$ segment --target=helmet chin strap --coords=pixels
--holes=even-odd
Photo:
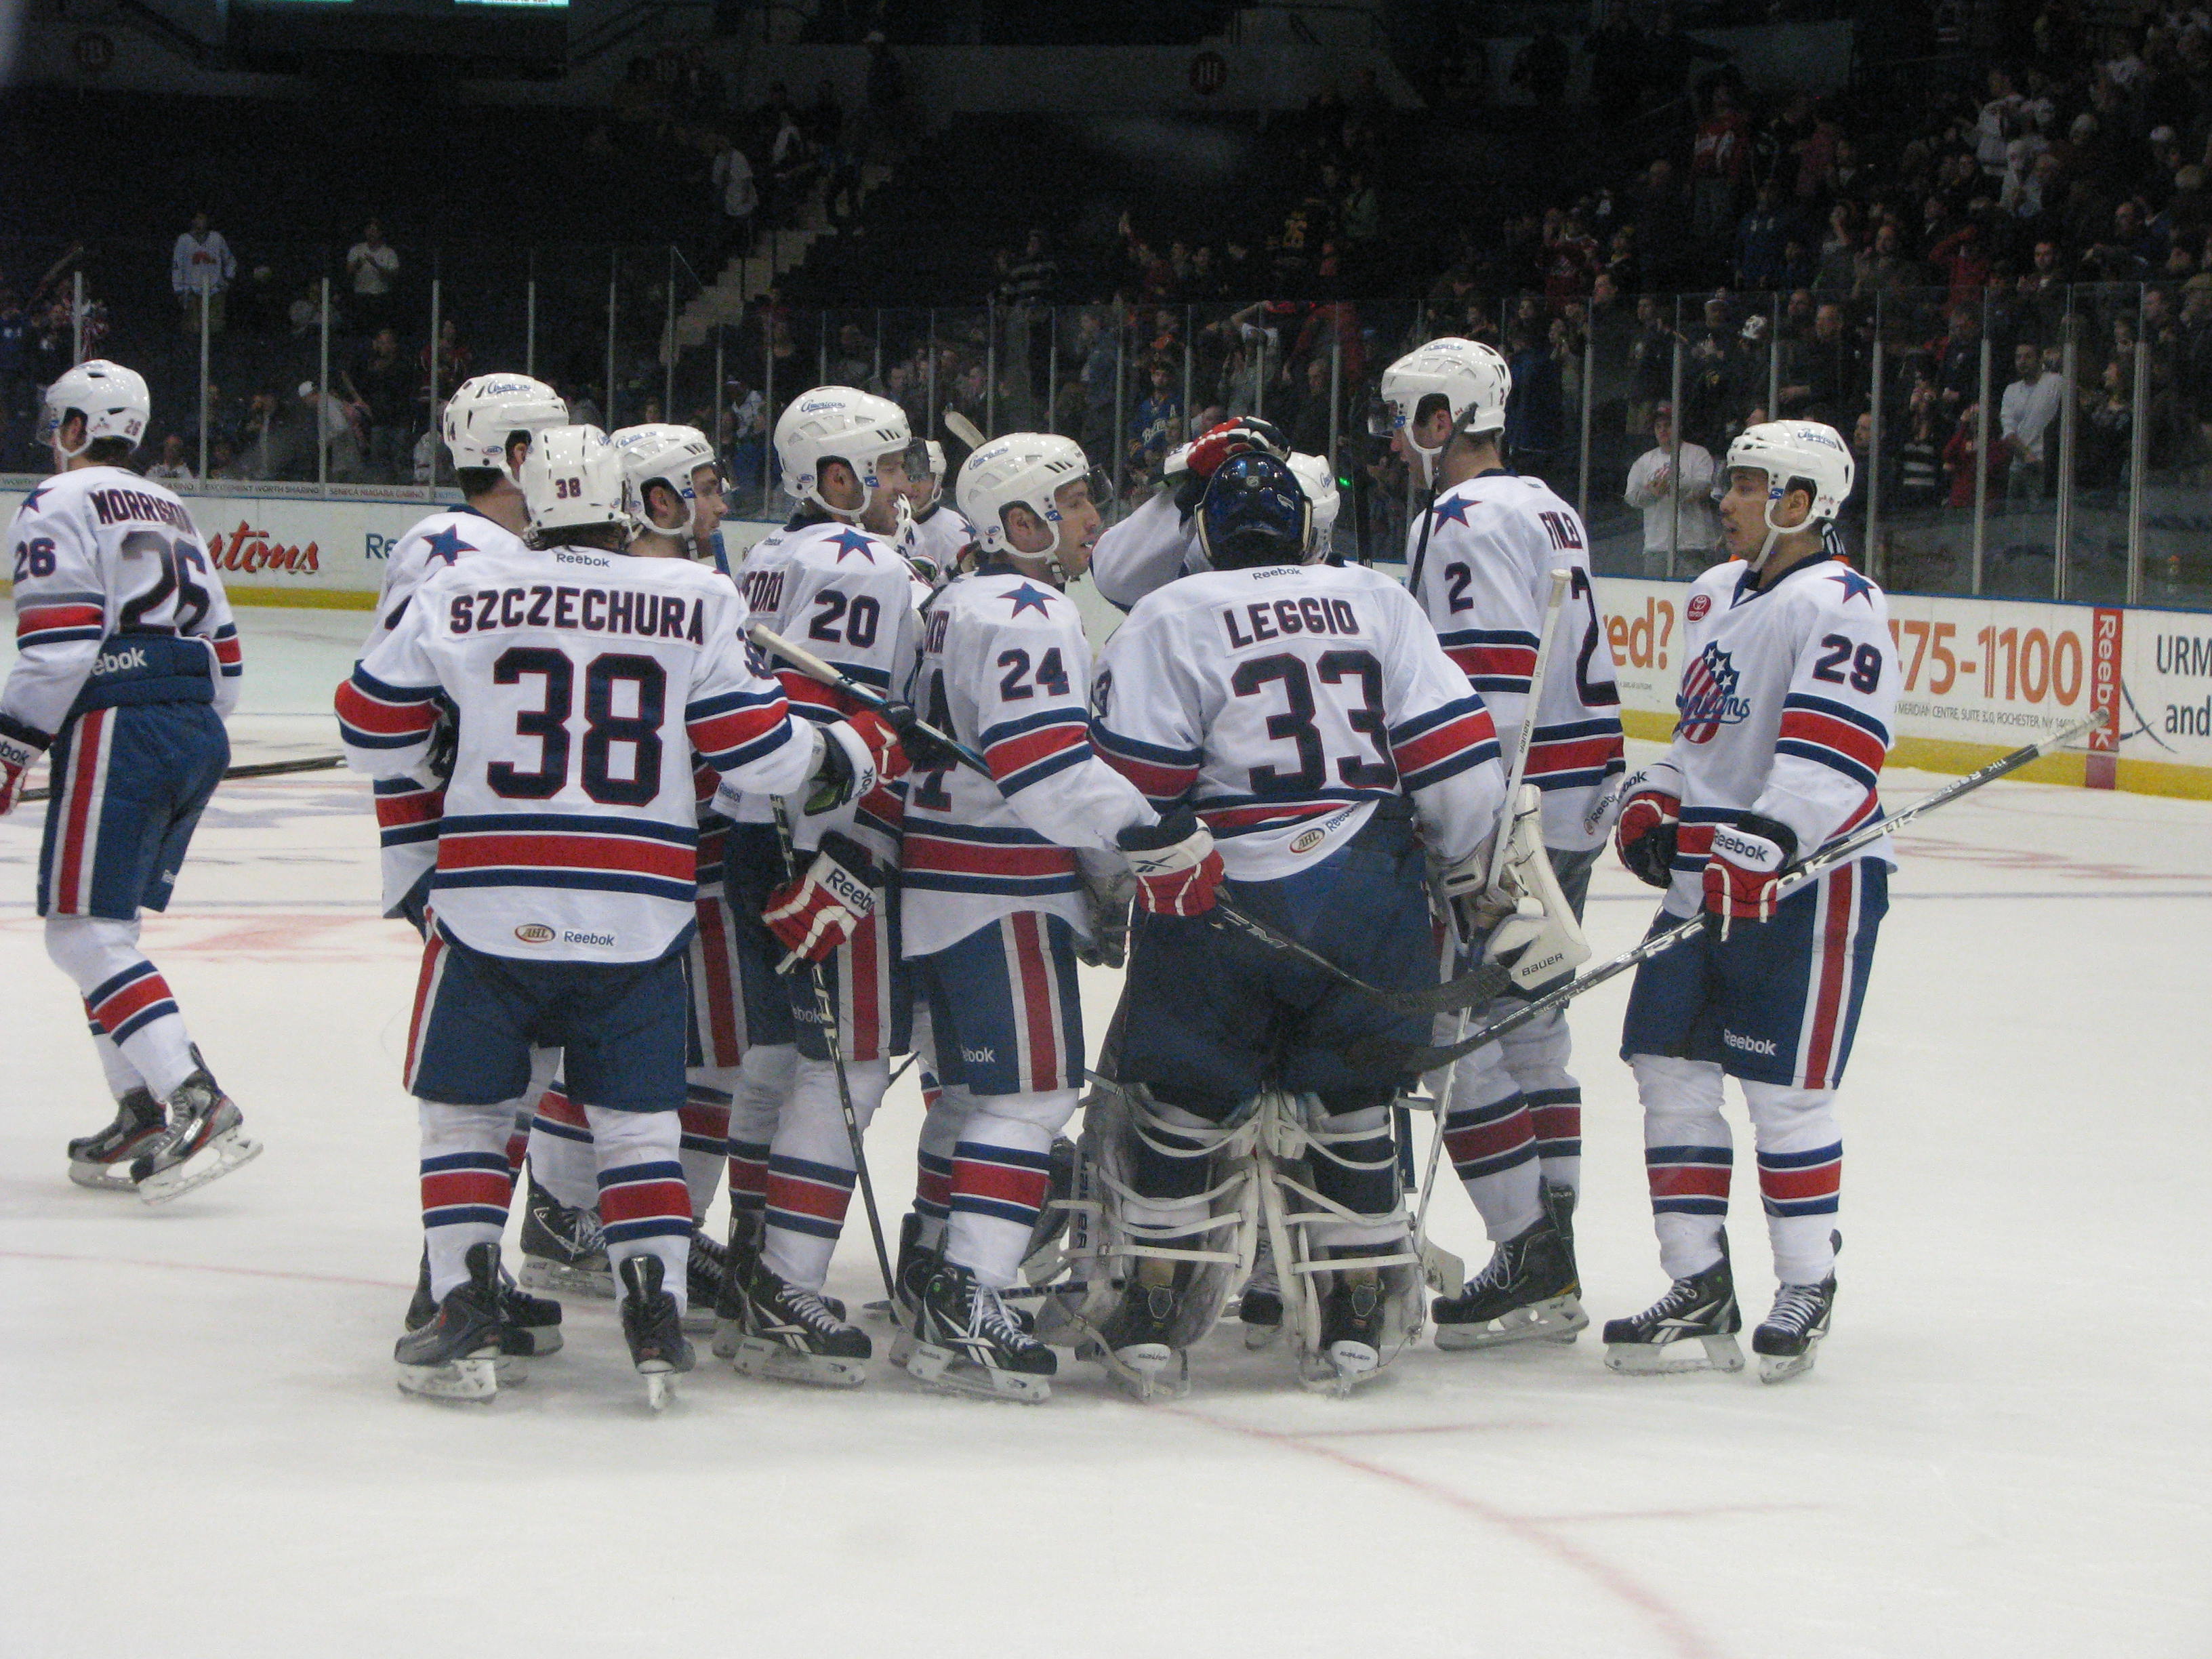
[[[1773,516],[1777,504],[1787,496],[1786,486],[1783,490],[1770,490],[1762,520],[1765,533],[1758,552],[1748,562],[1749,570],[1755,575],[1762,573],[1780,536],[1803,528],[1813,520],[1808,520],[1796,526],[1785,526],[1777,523]]]

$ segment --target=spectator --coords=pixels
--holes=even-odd
[[[2040,347],[2025,340],[2014,348],[2016,378],[2004,388],[2000,404],[2000,434],[2006,453],[2006,496],[2008,501],[2032,501],[2045,495],[2051,482],[2045,465],[2050,429],[2060,410],[2063,390],[2058,378],[2045,372]]]
[[[1059,285],[1060,268],[1049,252],[1044,230],[1032,228],[1028,234],[1021,258],[1008,265],[1000,295],[1006,303],[1018,306],[1036,306],[1051,304]]]
[[[1839,429],[1845,429],[1869,391],[1864,355],[1856,337],[1846,326],[1842,305],[1826,301],[1817,307],[1811,337],[1796,343],[1780,397],[1784,417],[1818,420]]]
[[[1643,575],[1651,579],[1692,574],[1709,562],[1718,538],[1712,499],[1717,471],[1711,453],[1702,446],[1684,440],[1676,459],[1672,408],[1662,401],[1654,412],[1651,433],[1655,446],[1635,461],[1628,474],[1623,500],[1643,513]]]
[[[1934,514],[1944,502],[1945,489],[1942,471],[1942,447],[1938,435],[1942,407],[1936,383],[1924,378],[1917,382],[1909,399],[1906,433],[1895,449],[1895,503],[1899,515],[1923,516]]]
[[[1626,120],[1637,113],[1644,66],[1644,36],[1633,21],[1626,0],[1607,0],[1603,23],[1585,37],[1582,47],[1590,58],[1590,89],[1597,120],[1608,125]]]
[[[1548,119],[1559,110],[1573,66],[1570,50],[1547,16],[1539,22],[1535,34],[1517,55],[1510,73],[1510,84],[1527,91],[1541,115]]]
[[[221,333],[224,325],[224,295],[234,277],[237,264],[222,234],[212,228],[209,214],[204,209],[193,212],[188,229],[178,236],[173,250],[171,279],[173,289],[179,300],[182,331],[189,335]]]
[[[471,375],[472,349],[459,339],[457,319],[448,315],[441,319],[434,356],[433,348],[426,343],[418,356],[424,398],[450,392]]]
[[[361,240],[349,250],[345,262],[352,296],[350,323],[359,331],[373,335],[393,321],[394,288],[401,265],[398,252],[385,240],[380,221],[372,218],[364,226]]]
[[[714,232],[710,243],[707,274],[710,281],[719,274],[732,254],[742,257],[751,252],[755,217],[761,202],[751,165],[733,138],[723,136],[710,172],[715,202]]]
[[[1508,363],[1512,382],[1506,407],[1504,434],[1506,453],[1517,471],[1540,474],[1553,463],[1563,439],[1565,424],[1564,398],[1558,364],[1546,341],[1517,327],[1509,332]]]
[[[411,472],[407,431],[414,406],[415,377],[399,347],[396,331],[386,325],[379,329],[368,349],[341,378],[348,396],[363,412],[368,428],[367,467],[371,482],[400,484],[408,481]]]
[[[185,441],[179,434],[171,433],[163,438],[160,459],[147,468],[144,476],[150,479],[167,483],[191,483],[197,480],[186,459]]]
[[[1138,403],[1130,424],[1129,459],[1156,475],[1167,452],[1178,441],[1183,416],[1182,400],[1169,365],[1155,362],[1147,372],[1147,392]]]
[[[1740,287],[1754,292],[1786,287],[1786,249],[1794,225],[1794,216],[1786,211],[1780,187],[1771,179],[1760,185],[1753,207],[1742,216],[1737,229],[1735,276]]]
[[[319,391],[314,381],[303,381],[298,388],[297,400],[301,407],[300,422],[307,440],[301,476],[301,481],[314,480],[325,471],[318,450],[327,455],[326,476],[331,483],[360,483],[362,475],[361,447],[347,404],[335,394]]]
[[[1655,27],[1642,46],[1641,64],[1655,102],[1663,106],[1685,97],[1689,76],[1698,61],[1725,63],[1732,54],[1680,32],[1673,6],[1662,7]]]
[[[1695,136],[1692,154],[1692,234],[1701,245],[1723,243],[1736,215],[1737,205],[1749,162],[1749,125],[1738,109],[1732,87],[1721,80],[1711,89],[1710,107]]]

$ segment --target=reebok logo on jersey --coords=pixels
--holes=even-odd
[[[1723,1039],[1725,1045],[1744,1054],[1771,1058],[1777,1056],[1778,1049],[1776,1040],[1747,1036],[1723,1029]]]
[[[993,1047],[970,1048],[963,1045],[961,1051],[963,1061],[971,1064],[995,1064],[995,1050]]]
[[[611,948],[616,945],[616,937],[611,933],[600,933],[573,930],[562,933],[562,942],[566,944]]]
[[[1686,665],[1678,700],[1678,733],[1687,741],[1701,744],[1711,742],[1722,726],[1743,722],[1751,714],[1749,702],[1737,695],[1740,680],[1729,653],[1715,643],[1709,643],[1696,659]]]
[[[145,652],[141,647],[128,647],[121,650],[104,653],[96,659],[91,672],[94,676],[144,670],[149,665]]]

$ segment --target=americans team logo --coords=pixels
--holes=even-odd
[[[1751,713],[1747,701],[1737,696],[1739,676],[1728,653],[1717,644],[1709,643],[1699,655],[1686,665],[1678,700],[1678,733],[1690,743],[1709,744],[1723,725],[1740,723]]]

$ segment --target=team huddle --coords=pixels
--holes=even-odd
[[[562,1346],[560,1295],[610,1297],[654,1405],[695,1363],[694,1334],[747,1376],[836,1388],[866,1381],[876,1344],[824,1284],[857,1188],[884,1283],[891,1360],[929,1387],[1043,1401],[1067,1350],[1140,1397],[1188,1386],[1189,1353],[1232,1309],[1249,1346],[1283,1343],[1307,1385],[1344,1392],[1376,1376],[1427,1328],[1444,1350],[1573,1340],[1586,1322],[1574,1249],[1582,1108],[1559,989],[1589,957],[1579,915],[1604,845],[1663,896],[1654,933],[1703,916],[1694,938],[1638,965],[1620,1051],[1638,1081],[1666,1294],[1602,1333],[1614,1370],[1741,1369],[1725,1221],[1732,1160],[1722,1080],[1735,1076],[1747,1102],[1780,1287],[1752,1343],[1770,1382],[1808,1370],[1832,1316],[1841,1151],[1835,1108],[1886,902],[1886,842],[1795,882],[1804,862],[1874,823],[1897,678],[1884,599],[1824,538],[1852,482],[1850,453],[1829,428],[1794,421],[1751,428],[1731,447],[1721,514],[1732,556],[1692,586],[1678,726],[1664,757],[1631,777],[1582,520],[1500,453],[1510,374],[1486,346],[1443,338],[1401,358],[1382,380],[1395,445],[1433,495],[1409,537],[1406,581],[1327,559],[1332,470],[1254,418],[1216,426],[1171,458],[1159,495],[1109,530],[1073,441],[1021,432],[980,441],[957,473],[886,398],[823,386],[791,403],[773,434],[793,518],[730,561],[714,447],[691,428],[574,426],[551,389],[520,374],[469,380],[443,417],[465,505],[432,513],[396,546],[362,658],[335,697],[347,763],[374,780],[386,909],[423,939],[404,1079],[420,1114],[422,1252],[396,1358],[403,1390],[481,1401]],[[228,754],[222,726],[243,670],[225,596],[180,502],[126,468],[149,410],[137,375],[95,362],[56,382],[46,414],[59,473],[27,499],[12,531],[20,655],[0,699],[0,811],[52,751],[38,901],[52,957],[81,989],[118,1115],[70,1149],[72,1179],[162,1201],[255,1155],[137,938],[141,911],[161,908]],[[1425,1109],[1494,1248],[1469,1280],[1428,1241],[1407,1121]],[[922,1082],[913,1206],[887,1239],[868,1175],[869,1127],[905,1055]],[[1078,964],[1124,970],[1109,1028],[1086,1033]],[[1069,586],[1086,575],[1126,617],[1095,654]],[[502,1243],[520,1188],[519,1273]],[[702,1226],[726,1183],[728,1235]]]

